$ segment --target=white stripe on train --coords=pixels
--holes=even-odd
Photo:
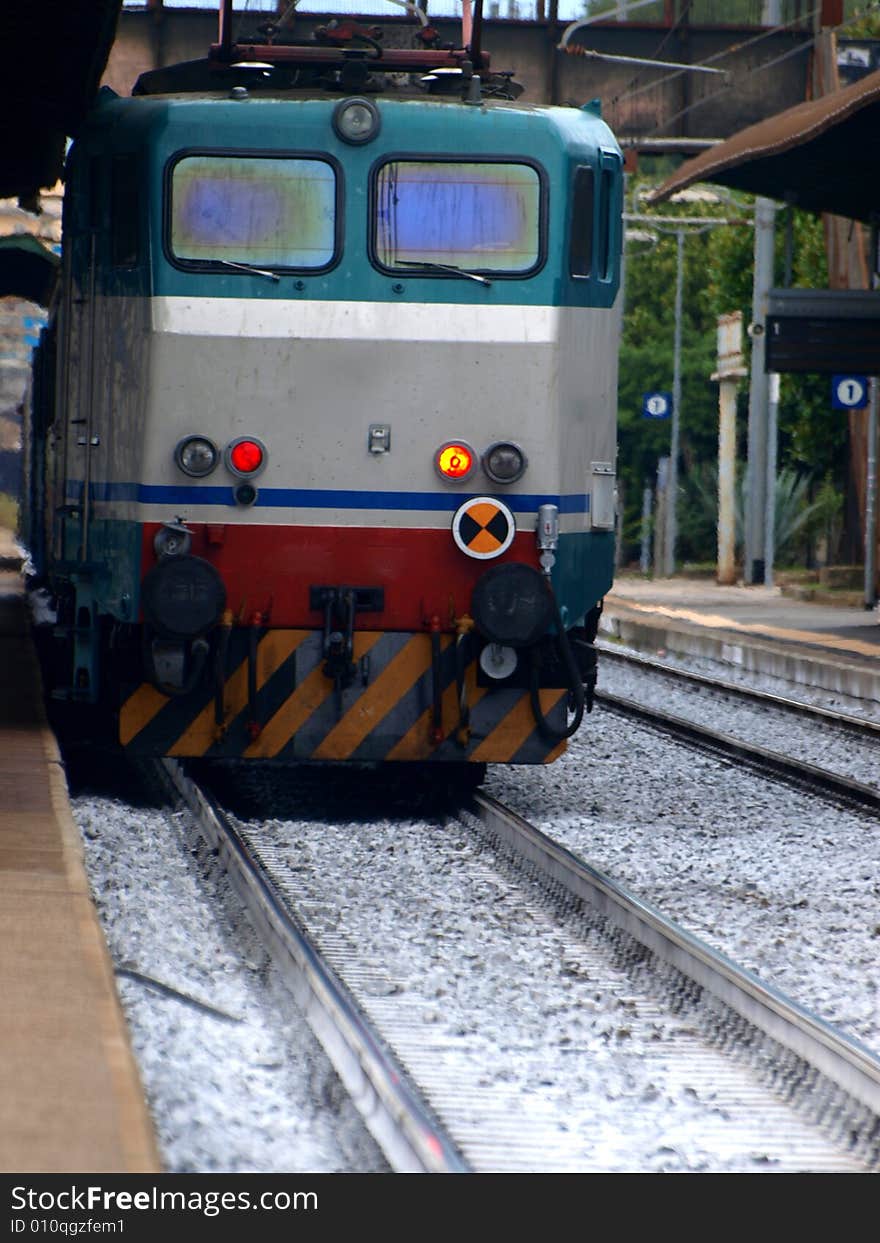
[[[164,334],[253,338],[304,338],[310,340],[365,340],[535,344],[555,344],[560,337],[559,319],[575,314],[590,318],[604,313],[593,308],[576,308],[488,304],[416,303],[406,301],[362,302],[305,299],[299,300],[156,296],[151,299],[152,330]]]

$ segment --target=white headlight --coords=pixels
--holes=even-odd
[[[208,475],[217,465],[219,458],[219,453],[215,445],[205,437],[194,435],[185,438],[179,442],[175,450],[175,460],[179,468],[187,474],[194,477],[202,477]]]
[[[516,651],[511,647],[490,642],[482,649],[479,659],[480,667],[486,675],[494,680],[502,680],[512,675],[516,670],[518,659]]]
[[[356,98],[339,102],[333,114],[333,127],[338,136],[345,142],[356,145],[362,144],[371,140],[378,134],[380,126],[380,114],[375,104],[368,99]]]
[[[490,446],[483,455],[482,463],[485,473],[495,482],[505,484],[517,481],[523,474],[527,465],[527,460],[522,450],[515,444],[508,442],[499,442]]]

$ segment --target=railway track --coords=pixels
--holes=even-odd
[[[599,641],[596,646],[601,654],[601,659],[660,675],[675,682],[728,695],[743,701],[778,710],[802,719],[830,725],[848,732],[862,741],[870,740],[880,742],[880,724],[870,719],[828,709],[799,700],[771,693],[747,686],[712,677],[679,667]]]
[[[597,702],[619,715],[643,722],[706,752],[733,761],[746,764],[762,774],[782,779],[800,788],[816,791],[828,798],[874,812],[880,811],[880,790],[827,769],[781,753],[633,699],[602,690],[595,693]],[[713,692],[788,713],[821,726],[832,725],[862,742],[877,743],[880,739],[880,724],[844,714],[675,668],[643,657],[609,651],[603,647],[603,659],[609,655],[629,665]]]
[[[317,948],[298,914],[287,904],[247,844],[213,799],[185,775],[177,761],[160,761],[160,767],[189,808],[200,831],[221,860],[250,917],[370,1130],[395,1169],[408,1172],[461,1172],[467,1167],[415,1093],[348,991]]]
[[[363,941],[350,911],[358,900],[394,906],[393,889],[408,882],[403,874],[384,895],[365,877],[361,896],[322,889],[319,855],[339,841],[323,827],[293,849],[283,824],[275,835],[260,823],[236,823],[172,761],[163,766],[220,857],[371,1130],[394,1169],[441,1171],[676,1169],[866,1170],[880,1165],[880,1060],[716,953],[490,798],[478,794],[472,811],[431,839],[437,874],[424,876],[424,928],[408,906],[408,929],[379,908]],[[442,911],[438,896],[443,872],[451,870],[455,892],[483,893],[483,910]],[[485,928],[480,954],[456,932],[477,919]],[[457,964],[453,972],[435,961],[440,945]],[[500,1004],[508,1021],[488,1020],[487,1011]]]

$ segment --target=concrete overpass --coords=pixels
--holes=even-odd
[[[522,21],[494,18],[485,20],[483,45],[491,54],[493,68],[510,68],[526,89],[523,98],[533,103],[581,104],[597,96],[603,101],[603,115],[618,135],[630,139],[652,138],[717,139],[805,99],[813,34],[812,27],[773,30],[751,27],[703,26],[685,21],[640,26],[637,22],[593,24],[574,34],[565,53],[557,50],[567,24],[558,20]],[[104,81],[120,94],[128,94],[140,72],[204,56],[209,45],[217,40],[217,13],[211,10],[162,9],[157,3],[150,11],[122,10]],[[727,77],[670,71],[589,59],[584,53],[588,49],[605,54],[698,64],[708,61],[727,72]],[[417,25],[389,5],[389,16],[381,18],[386,46],[408,46]],[[333,15],[307,14],[297,17],[293,33],[306,39],[318,25],[326,25]],[[459,44],[462,29],[459,20],[430,16],[444,41]],[[252,31],[267,14],[252,14],[241,24]],[[377,17],[363,18],[366,24],[375,24]]]
[[[687,20],[688,6],[668,0],[669,21],[661,24],[599,23],[574,34],[565,53],[557,49],[566,25],[552,18],[541,21],[486,19],[484,41],[495,67],[513,68],[530,102],[582,103],[597,96],[602,99],[606,120],[627,141],[672,138],[699,142],[723,137],[805,99],[813,31],[795,26],[775,31],[699,25]],[[3,47],[7,106],[0,117],[0,198],[22,196],[28,202],[39,188],[53,185],[59,178],[66,136],[75,134],[101,80],[126,95],[141,72],[200,57],[217,38],[217,13],[212,10],[165,9],[160,0],[147,0],[144,10],[122,10],[122,0],[48,0],[41,6],[30,0],[5,0],[0,7],[0,43]],[[692,63],[709,62],[728,71],[726,78],[593,60],[582,54],[588,49],[607,54]],[[414,28],[413,20],[390,9],[385,43],[408,47]],[[296,18],[295,34],[303,38],[333,15],[311,14]],[[445,41],[460,42],[460,22],[431,17]],[[249,14],[245,20],[255,25],[267,14]]]

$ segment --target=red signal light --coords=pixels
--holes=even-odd
[[[229,451],[229,463],[233,470],[242,475],[253,474],[261,468],[264,462],[265,453],[262,445],[257,441],[249,439],[241,439],[232,445]]]
[[[466,478],[472,471],[475,461],[474,451],[467,445],[461,442],[450,442],[440,447],[435,456],[435,466],[441,476],[454,481]]]

